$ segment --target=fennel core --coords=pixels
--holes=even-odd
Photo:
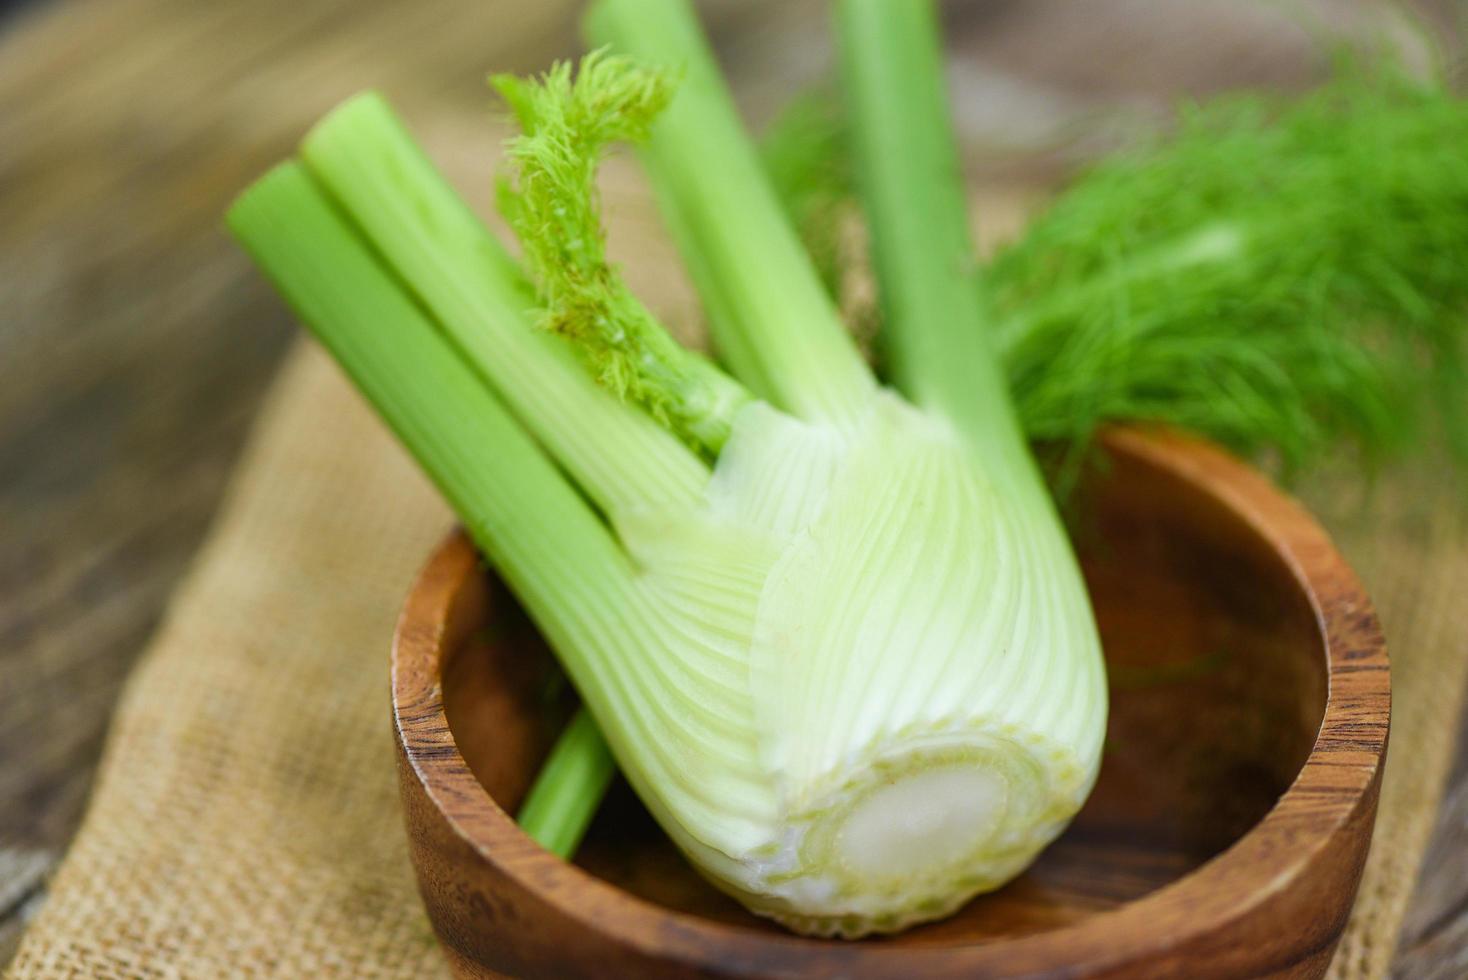
[[[856,115],[859,182],[872,231],[897,389],[880,386],[862,359],[780,206],[685,0],[601,0],[586,22],[603,51],[530,82],[497,80],[522,125],[502,202],[527,258],[523,273],[450,190],[378,97],[360,97],[325,119],[303,143],[302,162],[283,165],[245,193],[229,214],[230,227],[433,477],[555,650],[625,776],[665,831],[701,873],[755,911],[807,933],[856,936],[938,917],[1020,872],[1079,809],[1096,777],[1107,706],[1099,641],[1077,565],[1018,425],[967,274],[973,264],[941,84],[936,25],[928,5],[861,0],[841,4],[843,64]],[[642,137],[643,160],[704,305],[727,373],[678,347],[607,262],[593,175],[607,141]],[[570,851],[611,769],[585,715],[566,736],[521,816],[542,842]]]

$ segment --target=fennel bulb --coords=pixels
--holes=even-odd
[[[1023,869],[1079,809],[1096,776],[1105,721],[1104,679],[1097,637],[1077,568],[1044,493],[995,472],[942,416],[916,409],[891,391],[877,390],[852,424],[804,422],[758,401],[741,409],[701,501],[683,513],[628,514],[618,523],[622,538],[642,571],[649,618],[660,624],[645,641],[665,676],[597,714],[635,788],[698,868],[750,907],[802,931],[857,935],[945,915],[978,891],[995,888]]]
[[[754,910],[804,932],[853,937],[938,917],[1020,872],[1080,808],[1097,775],[1107,707],[1098,638],[1079,570],[1013,414],[966,271],[969,246],[937,79],[935,29],[925,4],[848,4],[853,59],[876,77],[891,68],[908,81],[907,98],[866,102],[873,134],[926,126],[896,162],[878,145],[865,182],[896,366],[896,388],[882,386],[861,359],[775,198],[683,0],[606,0],[592,11],[590,31],[615,48],[532,81],[496,80],[521,125],[500,204],[523,246],[523,270],[454,195],[378,97],[353,99],[318,126],[293,162],[262,178],[230,211],[231,228],[431,474],[556,651],[622,770],[663,829],[704,875]],[[676,344],[608,262],[594,176],[607,143],[645,140],[645,162],[706,308],[725,370]],[[553,780],[533,793],[524,818],[542,840],[574,847],[576,829],[556,820],[556,794],[599,791]],[[591,757],[601,749],[583,718],[568,737]]]

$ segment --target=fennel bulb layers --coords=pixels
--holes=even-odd
[[[1079,572],[1047,497],[1008,470],[991,474],[945,421],[878,390],[854,426],[803,422],[757,401],[739,410],[731,437],[696,508],[614,514],[620,536],[640,566],[639,611],[622,642],[645,647],[607,660],[626,666],[613,683],[580,683],[627,776],[674,840],[701,872],[752,909],[802,932],[849,936],[889,931],[948,914],[974,894],[997,887],[1021,871],[1080,808],[1095,779],[1107,712],[1099,641]]]

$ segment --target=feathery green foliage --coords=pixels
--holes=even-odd
[[[1391,59],[1373,66],[1342,56],[1331,79],[1303,96],[1238,92],[1181,109],[1175,129],[1103,161],[1082,174],[981,272],[981,285],[996,321],[996,341],[1023,428],[1030,438],[1084,448],[1098,426],[1111,421],[1161,421],[1204,434],[1252,457],[1273,456],[1289,471],[1307,467],[1348,446],[1372,463],[1422,444],[1434,425],[1442,428],[1460,455],[1468,454],[1468,160],[1468,105],[1437,79],[1415,79]],[[767,137],[766,156],[847,152],[838,138],[815,144],[778,127]],[[796,219],[810,212],[790,167],[771,168]],[[806,160],[804,171],[839,171],[843,163]],[[804,225],[803,233],[817,255],[824,249],[822,234]],[[830,192],[821,188],[814,197],[827,210]]]
[[[668,105],[674,82],[667,72],[600,51],[586,56],[574,76],[570,62],[559,62],[537,80],[497,74],[491,81],[513,111],[523,131],[508,143],[513,176],[500,184],[499,205],[523,246],[526,265],[542,302],[540,326],[571,337],[592,358],[600,383],[666,422],[696,448],[715,454],[728,436],[729,418],[749,397],[745,390],[712,364],[677,344],[632,293],[608,259],[596,175],[609,144],[645,140],[652,120]]]
[[[1016,401],[1030,437],[1083,443],[1100,423],[1115,419],[1159,420],[1206,434],[1244,453],[1274,452],[1289,469],[1314,463],[1342,444],[1355,444],[1369,459],[1405,449],[1435,411],[1464,451],[1468,274],[1468,105],[1435,82],[1413,79],[1392,62],[1370,69],[1347,60],[1324,87],[1297,99],[1255,94],[1227,96],[1184,111],[1172,136],[1108,160],[1084,176],[988,267],[984,280],[1000,322],[998,336]]]
[[[850,242],[842,232],[846,218],[856,212],[852,204],[854,188],[850,164],[844,149],[846,137],[844,116],[833,92],[818,90],[799,96],[786,105],[766,129],[760,141],[761,158],[778,197],[806,247],[828,292],[839,299],[843,277],[852,261]]]

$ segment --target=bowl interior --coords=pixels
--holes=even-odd
[[[1103,766],[1095,792],[1069,829],[1024,875],[1001,890],[976,899],[956,916],[881,942],[928,945],[1013,937],[1069,925],[1131,901],[1170,883],[1224,850],[1259,821],[1299,773],[1323,719],[1327,685],[1326,653],[1310,603],[1291,571],[1253,529],[1216,498],[1172,472],[1118,455],[1088,477],[1071,524],[1099,623],[1110,675],[1111,709]],[[456,605],[443,667],[443,706],[457,746],[486,791],[509,813],[519,804],[570,701],[534,628],[487,576],[465,591]],[[682,860],[625,785],[619,783],[600,812],[575,862],[594,875],[658,905],[755,929],[779,931],[710,887]]]

